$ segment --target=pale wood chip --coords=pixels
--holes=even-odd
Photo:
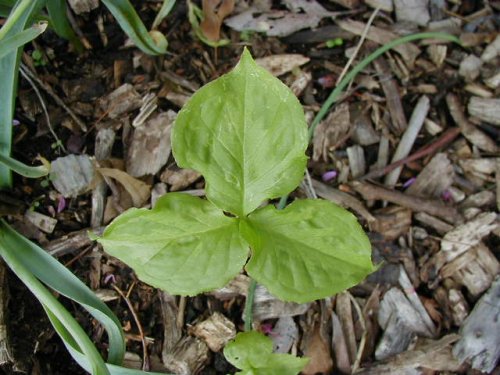
[[[269,319],[272,319],[284,316],[295,316],[304,314],[309,308],[311,304],[307,303],[300,304],[293,302],[289,302],[281,301],[271,294],[269,292],[263,285],[258,284],[255,293],[255,297],[253,309],[254,316],[253,317],[254,321],[261,321]]]
[[[446,96],[447,104],[451,115],[461,131],[464,137],[479,148],[486,151],[494,153],[497,152],[498,148],[497,144],[487,135],[467,120],[460,102],[457,96],[451,93]],[[500,100],[495,104],[500,105]],[[493,100],[491,99],[480,99],[483,100]],[[500,116],[499,118],[499,125],[500,123]]]
[[[500,357],[500,325],[500,319],[498,319],[498,313],[500,310],[500,278],[498,276],[486,294],[477,302],[473,310],[462,326],[460,330],[461,339],[455,345],[453,349],[453,354],[460,362],[469,361],[473,368],[488,373],[493,371]]]
[[[500,99],[472,97],[468,104],[468,111],[470,115],[478,118],[481,120],[494,125],[500,126]]]
[[[317,161],[321,159],[327,162],[329,152],[335,149],[341,142],[345,141],[351,129],[349,106],[347,103],[342,103],[332,112],[316,127],[313,140],[313,160]]]
[[[428,8],[428,0],[394,0],[394,4],[396,16],[397,21],[400,22],[404,21],[414,23],[420,26],[426,26],[430,20],[430,16]]]
[[[199,338],[202,339],[213,352],[218,352],[231,340],[235,338],[236,334],[236,328],[233,322],[227,318],[222,314],[218,312],[214,312],[209,318],[195,325],[190,331],[194,335]]]
[[[76,14],[80,14],[92,11],[94,9],[96,9],[99,5],[99,0],[68,0],[68,2],[71,7]]]
[[[126,169],[129,174],[134,177],[139,177],[150,174],[154,175],[165,165],[170,155],[171,149],[170,135],[172,126],[177,114],[173,111],[169,111],[155,115],[148,120],[141,126],[134,129],[130,144],[127,149],[126,162]]]
[[[280,76],[291,71],[295,68],[305,64],[311,60],[307,57],[299,54],[278,54],[256,59],[255,61],[256,63],[270,72],[275,76]]]
[[[95,180],[95,168],[89,156],[85,155],[69,155],[55,159],[51,164],[50,178],[55,188],[65,197],[75,197],[88,191],[93,187]]]
[[[419,99],[413,111],[407,127],[395,151],[392,159],[392,163],[400,160],[408,156],[415,142],[430,108],[430,99],[426,96],[419,97]],[[398,167],[387,174],[384,180],[385,185],[393,187],[396,185],[403,167]]]
[[[402,134],[408,126],[402,105],[399,87],[396,81],[392,76],[392,71],[386,59],[381,57],[373,61],[373,64],[379,76],[380,83],[387,101],[387,105],[391,118],[391,129],[392,127],[397,135]]]
[[[481,240],[498,226],[496,219],[496,213],[492,212],[486,212],[479,215],[474,219],[456,227],[444,236],[441,242],[441,251],[444,253],[446,261],[449,262],[478,244]]]
[[[453,183],[455,175],[453,166],[445,153],[437,153],[418,175],[415,181],[406,191],[407,194],[418,196],[439,198],[445,190],[447,190]]]

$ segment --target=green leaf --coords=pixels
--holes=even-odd
[[[8,158],[11,152],[12,132],[12,123],[17,92],[18,69],[22,48],[18,49],[9,53],[0,59],[0,100],[0,153]],[[40,10],[41,6],[44,4],[44,0],[18,0],[16,5],[12,10],[7,20],[0,30],[0,40],[15,36],[18,33],[23,31],[29,19]],[[0,188],[9,188],[12,183],[12,177],[9,168],[0,164]]]
[[[223,212],[208,201],[182,193],[169,193],[158,200],[154,209],[130,209],[113,221],[106,229],[102,237],[98,240],[104,247],[105,251],[121,260],[133,268],[140,279],[148,284],[165,290],[172,294],[193,295],[223,286],[228,282],[240,271],[248,256],[248,246],[238,233],[238,219],[225,216]]]
[[[139,48],[144,52],[151,55],[158,55],[166,53],[167,39],[163,36],[162,42],[157,44],[148,32],[132,5],[128,0],[101,0],[104,4],[113,15],[118,22],[123,31],[129,36],[136,45]],[[156,34],[154,38],[158,39],[160,35]]]
[[[66,0],[47,0],[46,6],[48,11],[51,23],[53,27],[57,34],[71,42],[79,52],[83,51],[83,46],[81,42],[73,30],[69,22],[67,15],[67,9]]]
[[[265,199],[276,198],[293,190],[301,181],[306,166],[307,128],[302,107],[291,91],[280,81],[254,62],[249,52],[245,50],[240,61],[234,70],[198,90],[180,112],[173,128],[172,141],[173,154],[180,167],[195,169],[205,176],[207,198],[220,208],[242,217],[256,209]]]
[[[176,2],[176,0],[163,0],[163,2],[160,10],[155,18],[153,23],[152,28],[153,29],[157,28],[163,20],[163,19],[167,17],[170,12],[173,8]]]
[[[297,375],[305,366],[310,361],[306,358],[300,358],[286,354],[272,354],[273,345],[271,339],[258,332],[252,331],[238,334],[234,341],[230,342],[224,349],[224,355],[231,364],[244,371],[236,373],[243,375],[267,375],[271,374],[282,375]]]
[[[31,27],[16,34],[12,36],[6,37],[1,41],[0,55],[0,59],[12,52],[16,52],[17,49],[27,43],[34,39],[39,35],[44,32],[47,26],[47,23],[37,23]]]
[[[252,213],[242,224],[242,233],[252,248],[252,256],[246,267],[247,272],[260,283],[266,286],[272,294],[283,300],[299,302],[305,302],[330,296],[357,284],[374,270],[371,260],[371,244],[353,214],[330,202],[322,200],[297,200],[283,210],[277,210],[271,205]]]

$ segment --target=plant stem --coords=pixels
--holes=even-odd
[[[4,165],[15,172],[25,177],[30,178],[39,178],[48,175],[50,171],[48,166],[43,165],[37,166],[29,166],[17,160],[5,155],[0,154],[0,165]]]
[[[244,327],[245,331],[251,331],[252,329],[253,317],[253,306],[257,282],[252,278],[251,277],[250,282],[248,289],[246,302],[244,312],[244,321],[245,319]]]

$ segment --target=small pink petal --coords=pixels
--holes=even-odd
[[[273,328],[272,324],[268,323],[265,323],[260,326],[262,333],[266,334],[271,334]]]
[[[331,181],[332,180],[337,177],[338,174],[337,171],[333,170],[325,172],[322,176],[322,180],[325,182]]]
[[[330,88],[334,86],[335,86],[335,80],[333,75],[329,74],[326,75],[319,78],[318,78],[317,82],[324,88]]]
[[[416,179],[417,178],[413,177],[409,179],[403,184],[403,188],[405,188],[405,189],[412,185],[416,180]]]
[[[441,195],[442,199],[447,202],[453,201],[452,200],[452,195],[450,191],[448,190],[444,190]]]
[[[65,208],[66,206],[66,202],[65,198],[61,195],[59,195],[58,198],[57,213],[61,213]]]
[[[116,278],[114,274],[108,274],[104,279],[104,284],[108,284],[111,281],[113,284],[116,283]]]

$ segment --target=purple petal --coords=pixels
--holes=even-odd
[[[338,174],[336,170],[326,171],[322,176],[322,180],[325,182],[331,181],[332,180],[337,177],[337,173]]]
[[[111,281],[113,284],[116,283],[116,279],[114,274],[108,274],[104,279],[104,284],[108,284]]]
[[[65,198],[61,195],[60,194],[58,198],[57,213],[61,213],[65,208],[66,206],[66,202]]]
[[[444,190],[441,195],[442,199],[447,202],[452,201],[452,195],[450,191],[448,190]]]
[[[12,126],[16,126],[20,125],[20,121],[16,119],[13,119],[12,122]]]
[[[403,188],[405,188],[405,189],[412,185],[416,180],[416,179],[417,178],[413,177],[409,179],[403,184]]]

